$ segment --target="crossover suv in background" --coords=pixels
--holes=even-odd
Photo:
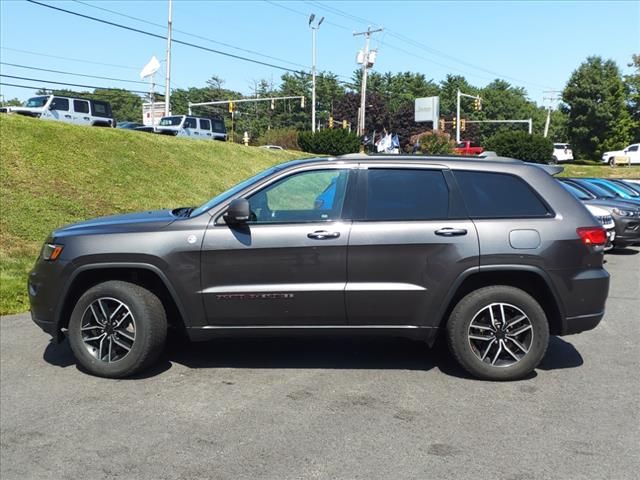
[[[627,157],[630,164],[640,164],[640,144],[632,144],[627,147],[623,150],[615,151],[604,152],[601,159],[603,163],[608,163],[611,167],[615,166],[615,157]]]
[[[54,95],[47,95],[29,98],[22,107],[7,107],[7,113],[12,113],[49,120],[60,121],[73,124],[104,127],[116,127],[116,121],[113,117],[111,106],[107,101],[78,98],[66,97]]]
[[[595,328],[603,317],[610,279],[602,264],[607,235],[599,222],[544,169],[515,160],[498,158],[351,155],[337,158],[316,158],[289,162],[261,172],[198,207],[145,212],[96,219],[60,228],[48,237],[27,282],[33,321],[59,341],[65,331],[76,359],[90,374],[125,378],[151,365],[163,349],[169,324],[184,329],[192,341],[232,335],[315,334],[380,334],[416,338],[432,345],[438,335],[445,335],[451,352],[463,368],[480,379],[514,380],[529,374],[544,357],[550,335],[567,335]]]
[[[223,120],[219,118],[210,118],[181,115],[168,116],[163,117],[155,128],[156,133],[199,139],[227,141],[227,131]]]

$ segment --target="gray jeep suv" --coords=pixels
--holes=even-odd
[[[299,160],[273,167],[241,183],[198,207],[113,216],[62,227],[48,238],[27,283],[33,320],[59,342],[65,332],[79,364],[92,374],[108,377],[126,377],[150,366],[163,349],[169,326],[182,328],[192,341],[232,335],[305,334],[380,334],[411,337],[432,344],[440,333],[446,336],[450,350],[459,364],[476,377],[494,380],[518,379],[530,373],[544,357],[550,334],[566,335],[594,328],[603,317],[610,277],[603,267],[604,230],[586,209],[542,168],[505,158],[477,159],[451,157],[353,156]]]

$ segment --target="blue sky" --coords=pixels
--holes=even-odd
[[[173,38],[295,69],[309,68],[311,61],[311,34],[306,22],[309,13],[327,17],[318,34],[318,69],[331,71],[348,79],[356,67],[355,56],[363,44],[363,37],[353,37],[352,32],[366,29],[369,24],[386,28],[383,33],[374,35],[372,45],[379,50],[375,71],[414,71],[440,82],[447,73],[464,74],[472,84],[482,86],[498,76],[527,89],[531,99],[541,104],[544,90],[561,90],[574,69],[590,54],[614,59],[625,72],[632,53],[640,53],[640,1],[474,1],[458,2],[428,1],[203,1],[174,0],[174,29],[230,45],[225,46],[175,32]],[[0,0],[0,60],[6,63],[136,81],[140,70],[153,54],[164,60],[165,41],[101,24],[19,0]],[[172,85],[176,87],[201,86],[213,74],[225,78],[225,87],[249,94],[253,81],[265,78],[278,83],[282,71],[175,44],[172,53]],[[164,35],[167,30],[94,7],[101,8],[166,26],[167,0],[76,1],[55,1],[39,0],[55,6]],[[1,74],[91,85],[147,90],[145,85],[87,78],[0,65]],[[16,97],[23,99],[33,94],[31,90],[2,86],[1,92],[5,99]],[[43,83],[2,77],[1,82],[36,85]],[[254,51],[277,59],[241,51],[230,46]]]

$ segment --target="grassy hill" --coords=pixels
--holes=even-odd
[[[219,142],[206,142],[114,129],[81,127],[11,115],[1,114],[0,119],[1,214],[0,219],[0,315],[27,310],[26,278],[43,242],[50,231],[62,225],[91,217],[149,209],[198,205],[241,180],[271,165],[305,155],[298,153],[274,151]]]

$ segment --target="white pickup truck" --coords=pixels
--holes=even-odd
[[[602,156],[602,163],[607,163],[611,166],[615,166],[615,157],[628,157],[630,164],[640,164],[640,144],[633,144],[628,146],[624,150],[604,152]]]

